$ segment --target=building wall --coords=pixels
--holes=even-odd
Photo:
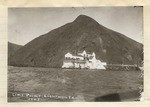
[[[63,64],[62,68],[73,68],[74,66],[75,65],[71,62],[63,62]]]

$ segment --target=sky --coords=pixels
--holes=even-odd
[[[16,44],[23,45],[27,44],[29,42],[35,38],[63,25],[73,21],[81,14],[86,15],[92,18],[98,22],[100,24],[108,28],[123,34],[132,39],[133,39],[138,42],[143,43],[143,8],[141,7],[62,7],[51,7],[47,8],[9,8],[8,11],[8,41]]]

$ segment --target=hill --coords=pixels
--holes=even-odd
[[[8,42],[8,58],[9,58],[14,55],[16,51],[22,47],[21,45],[13,44],[15,43]]]
[[[95,52],[96,56],[96,58],[106,62],[109,64],[137,64],[137,63],[142,61],[143,59],[143,45],[129,38],[124,35],[112,30],[105,27],[101,25],[93,19],[89,17],[84,15],[79,15],[73,22],[69,23],[66,24],[45,34],[38,37],[28,43],[17,51],[9,61],[11,65],[20,66],[28,66],[49,67],[61,67],[63,62],[64,55],[68,52],[75,53],[75,51],[81,51],[85,50],[88,52]]]

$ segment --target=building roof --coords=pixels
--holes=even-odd
[[[84,57],[81,55],[80,55],[76,54],[78,55],[72,54],[74,56]]]
[[[65,59],[64,62],[75,62],[73,63],[77,62],[82,63],[84,62],[85,64],[87,60],[81,60],[69,59]]]

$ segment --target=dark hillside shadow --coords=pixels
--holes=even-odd
[[[102,96],[98,97],[95,98],[95,101],[98,102],[103,102],[108,101],[112,102],[123,101],[138,101],[139,97],[140,99],[140,95],[139,91],[128,91],[130,92],[119,93],[115,93]]]

